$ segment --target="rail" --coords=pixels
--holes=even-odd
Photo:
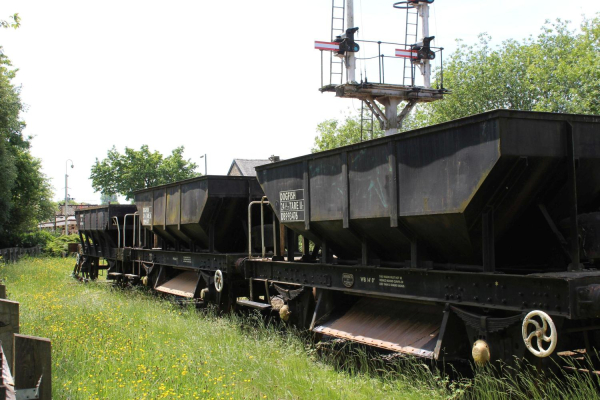
[[[117,241],[117,248],[119,249],[120,247],[121,235],[119,222],[117,217],[113,217],[113,225],[116,225],[117,227],[118,238]]]
[[[125,214],[124,216],[123,229],[123,248],[127,247],[126,246],[126,233],[127,219],[128,215],[133,217],[132,233],[132,242],[131,247],[135,247],[136,245],[136,217],[138,217],[138,222],[139,220],[139,216],[138,212],[134,213]],[[140,231],[140,238],[141,236],[141,229]]]
[[[355,53],[356,67],[357,74],[360,74],[360,83],[374,83],[413,86],[419,86],[417,81],[416,64],[409,59],[395,55],[397,49],[406,50],[413,50],[416,45],[412,44],[366,40],[357,40],[354,41],[361,44],[361,50]],[[444,89],[443,82],[443,47],[437,47],[431,46],[430,49],[435,55],[434,59],[430,60],[433,71],[432,74],[437,80],[438,89]],[[325,61],[323,55],[323,50],[321,50],[321,87],[339,84],[343,82],[324,82],[324,77],[328,72],[325,67]],[[376,74],[376,79],[368,78]],[[377,65],[373,64],[377,61]]]
[[[263,196],[260,201],[253,201],[249,203],[248,210],[248,257],[251,258],[252,256],[252,216],[251,212],[252,206],[256,204],[260,204],[261,208],[261,240],[262,258],[264,259],[266,255],[266,252],[264,236],[264,205],[268,205],[270,204],[266,196]],[[275,223],[273,226],[273,240],[275,239],[276,231]]]

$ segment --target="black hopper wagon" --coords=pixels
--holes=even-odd
[[[99,207],[96,213],[112,217],[109,224],[93,225],[82,238],[84,259],[97,260],[99,256],[107,260],[108,265],[107,278],[119,284],[143,284],[157,291],[205,304],[213,303],[224,310],[230,310],[235,303],[234,293],[243,293],[248,287],[238,261],[246,257],[250,245],[252,255],[260,255],[261,246],[272,246],[272,230],[260,240],[260,226],[272,225],[273,213],[264,205],[262,211],[255,207],[248,219],[248,208],[250,203],[264,201],[264,195],[255,177],[227,176],[205,176],[137,191],[134,195],[135,205]],[[79,218],[84,218],[86,211],[79,211]],[[96,251],[97,246],[102,248],[101,254]],[[254,237],[248,237],[249,228]],[[125,210],[118,215],[115,210]]]
[[[75,214],[80,236],[80,252],[75,273],[86,279],[96,279],[99,275],[100,271],[114,269],[117,261],[118,249],[126,245],[131,246],[131,234],[133,227],[132,221],[128,225],[126,216],[132,216],[136,211],[136,207],[132,205],[109,204],[109,205],[76,210]]]
[[[283,240],[288,251],[285,260],[246,259],[245,274],[255,288],[274,286],[286,298],[291,320],[318,333],[432,359],[475,358],[476,362],[526,356],[534,359],[573,349],[590,349],[600,343],[600,212],[600,117],[498,110],[417,130],[258,167],[256,175],[285,233]],[[300,235],[304,252],[300,258],[294,251]]]
[[[136,213],[117,228],[126,241],[108,252],[116,253],[107,276],[113,280],[146,284],[157,290],[204,303],[213,302],[223,309],[241,306],[277,311],[282,319],[320,335],[341,338],[392,351],[438,360],[473,359],[478,362],[527,356],[538,361],[565,351],[598,349],[600,337],[600,117],[498,110],[396,135],[257,167],[257,177],[204,177],[140,191],[135,194]]]

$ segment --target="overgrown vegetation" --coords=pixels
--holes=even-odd
[[[265,327],[255,319],[233,316],[217,317],[211,312],[198,312],[194,309],[176,306],[140,290],[115,290],[103,283],[82,284],[69,277],[73,260],[53,259],[31,259],[0,269],[0,277],[5,280],[10,299],[21,302],[21,333],[51,338],[53,351],[53,398],[87,399],[92,398],[120,399],[179,398],[275,399],[350,398],[367,399],[396,397],[400,393],[406,398],[445,398],[449,393],[433,381],[415,385],[410,380],[339,371],[324,363],[317,362],[307,353],[304,341],[292,331],[281,333],[273,326]]]
[[[42,231],[39,230],[31,232],[22,235],[18,243],[19,247],[26,248],[40,246],[44,255],[54,257],[62,256],[67,251],[69,243],[80,243],[80,239],[78,234],[63,235],[60,233],[54,234],[47,231]]]
[[[42,173],[40,160],[32,156],[30,151],[31,143],[31,137],[25,137],[23,131],[26,125],[21,115],[25,110],[25,105],[21,102],[20,93],[20,88],[13,83],[17,70],[12,65],[9,59],[3,52],[0,45],[0,248],[16,246],[21,240],[23,235],[36,229],[39,222],[49,218],[53,215],[54,207],[51,200],[52,196],[52,189],[48,178]],[[9,21],[0,20],[0,27],[7,28],[18,28],[20,21],[18,14],[14,14]]]
[[[43,247],[43,253],[48,256],[61,256],[67,252],[68,248],[68,244],[73,243],[80,243],[79,235],[75,234],[68,235],[61,235],[55,236],[53,235],[47,236],[49,240],[45,244]]]
[[[542,380],[539,371],[524,369],[508,374],[487,369],[478,371],[474,379],[451,379],[418,360],[404,359],[393,361],[373,358],[360,348],[346,347],[330,352],[318,353],[302,334],[272,325],[265,326],[261,318],[229,315],[218,317],[212,312],[182,307],[140,289],[128,290],[114,289],[105,283],[82,284],[69,277],[73,260],[48,258],[27,260],[0,268],[0,277],[6,282],[9,299],[21,302],[21,333],[51,338],[53,350],[53,397],[75,399],[102,398],[156,399],[160,398],[277,399],[349,398],[356,399],[506,399],[597,398],[598,377],[587,374],[576,374]]]

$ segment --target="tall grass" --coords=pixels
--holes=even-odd
[[[179,306],[142,289],[120,290],[102,282],[83,284],[70,278],[73,261],[49,258],[45,259],[26,259],[16,264],[0,267],[0,276],[7,286],[8,297],[21,303],[21,333],[51,338],[53,349],[53,394],[56,399],[319,399],[409,399],[586,398],[597,396],[598,379],[587,374],[573,374],[540,378],[540,372],[527,367],[501,371],[488,368],[477,371],[473,378],[450,379],[431,365],[410,358],[388,359],[375,357],[364,347],[346,345],[318,351],[304,334],[267,323],[257,315],[243,316],[229,315],[217,317],[214,312]]]
[[[587,372],[568,372],[561,367],[569,366],[590,371],[594,370],[590,357],[586,357],[582,365],[566,358],[556,360],[554,368],[550,369],[541,369],[521,361],[517,361],[511,366],[490,366],[477,370],[473,378],[466,386],[466,397],[472,399],[537,399],[541,400],[550,399],[592,399],[599,398],[600,379],[597,375]]]
[[[105,283],[82,284],[70,278],[72,260],[52,259],[29,259],[0,268],[0,277],[5,280],[9,298],[21,302],[21,333],[51,338],[53,348],[53,394],[56,399],[140,399],[161,398],[278,399],[347,398],[368,399],[391,398],[445,398],[449,393],[442,387],[351,371],[340,371],[325,363],[317,361],[307,350],[305,341],[292,331],[282,332],[273,326],[264,327],[258,320],[231,315],[217,318],[212,312],[199,312],[192,308],[183,308],[141,290],[118,290]]]

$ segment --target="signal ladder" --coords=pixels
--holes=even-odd
[[[336,37],[345,33],[345,0],[332,0],[331,38],[332,43]],[[361,100],[360,125],[360,141],[374,138],[373,137],[373,124],[374,118],[370,109],[365,106],[365,102]],[[341,58],[334,56],[334,52],[330,52],[330,85],[336,83],[342,84],[343,82],[345,68]]]
[[[405,49],[410,50],[412,44],[416,44],[418,40],[418,11],[416,7],[406,7],[406,14],[405,37]],[[415,82],[415,67],[409,58],[404,58],[403,85],[408,86],[414,86]]]
[[[345,33],[345,0],[332,0],[332,9],[331,32],[331,43],[335,40],[336,36],[339,36]],[[333,50],[330,54],[330,85],[338,82],[339,79],[339,84],[343,84],[344,68],[342,59],[334,55]]]
[[[371,139],[373,139],[373,127],[374,119],[373,115],[371,111],[368,107],[365,107],[365,100],[361,101],[360,126],[361,133],[360,136],[360,141]]]

